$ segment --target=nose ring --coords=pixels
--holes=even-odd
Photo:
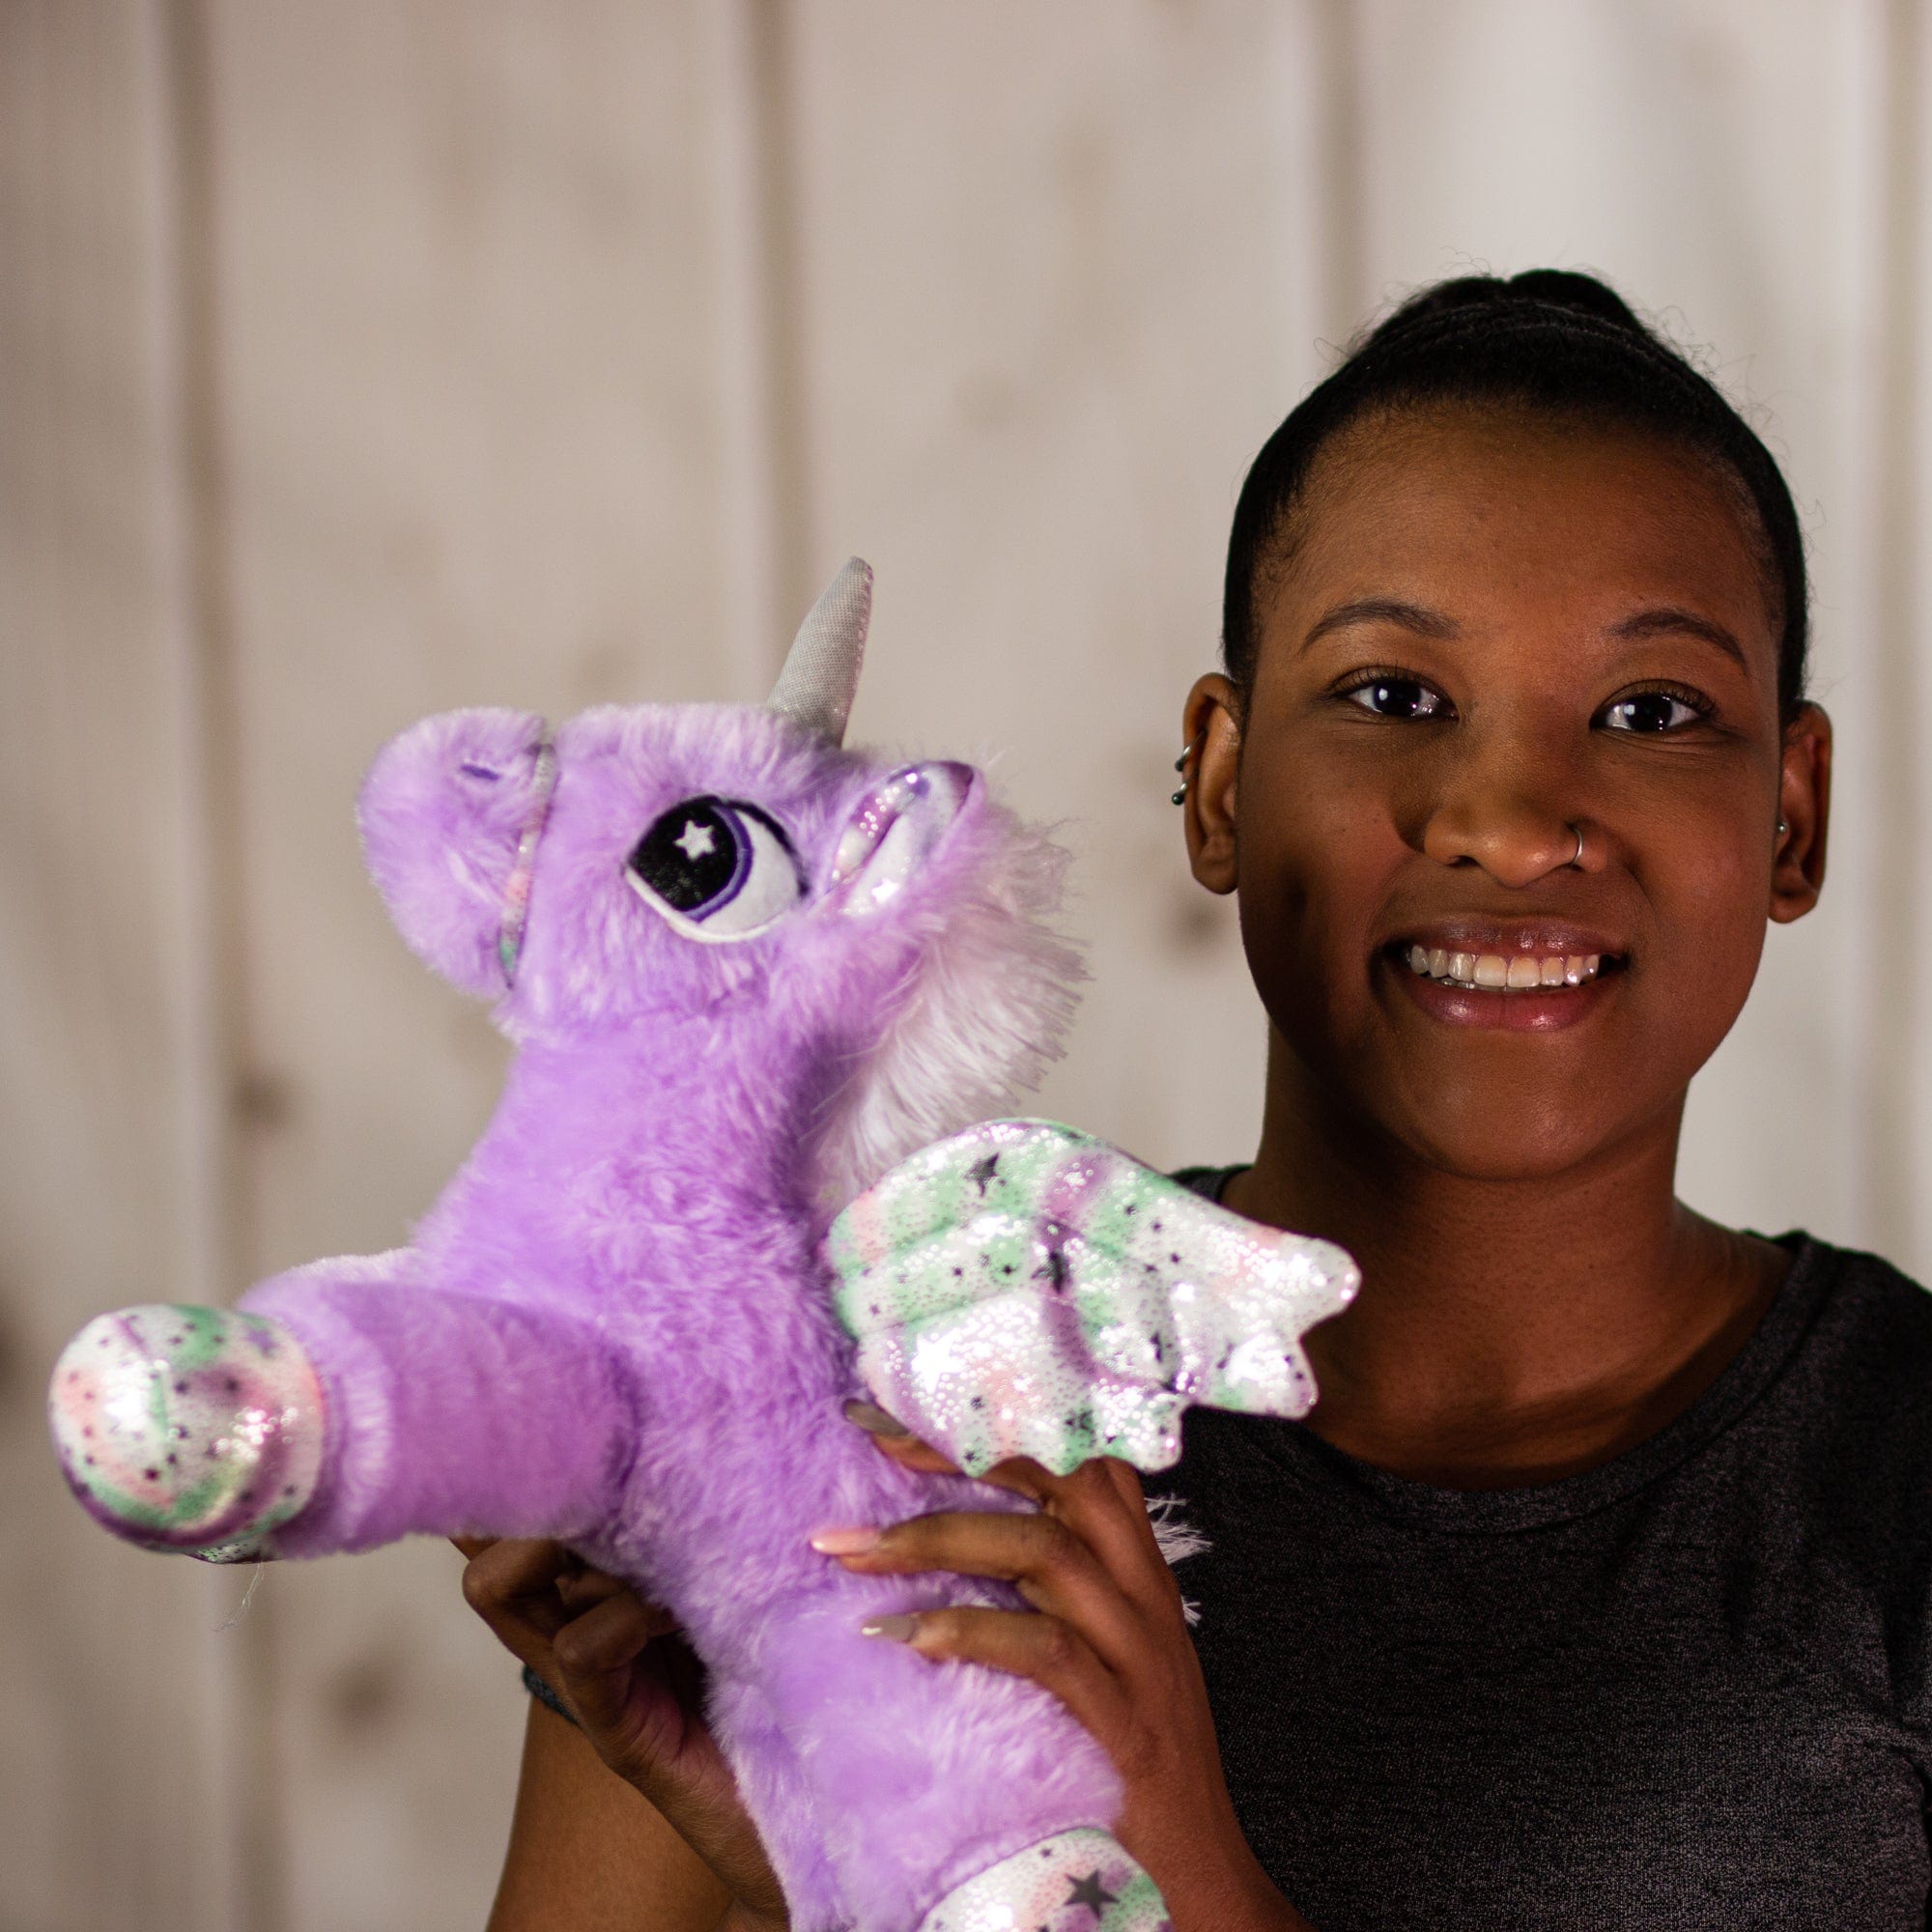
[[[1584,846],[1584,838],[1581,827],[1572,822],[1571,829],[1576,833],[1577,840],[1576,851],[1570,860],[1564,863],[1569,867],[1580,867]]]

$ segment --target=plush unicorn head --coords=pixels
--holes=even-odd
[[[425,719],[379,755],[364,786],[359,814],[368,866],[405,939],[427,964],[464,989],[497,1000],[497,1021],[515,1041],[561,1050],[643,1041],[658,1062],[682,1028],[701,1030],[706,1063],[747,1054],[768,1103],[781,1088],[798,1113],[779,1153],[836,1206],[922,1141],[992,1111],[1036,1079],[1072,1010],[1078,957],[1041,923],[1057,905],[1066,855],[992,802],[978,772],[951,760],[900,766],[840,747],[870,612],[871,572],[853,558],[806,619],[768,704],[605,707],[573,718],[553,735],[533,714],[477,709]]]
[[[406,941],[436,972],[485,998],[518,1049],[496,1117],[405,1250],[311,1264],[255,1287],[239,1310],[136,1307],[89,1324],[55,1368],[54,1435],[76,1494],[118,1534],[204,1555],[325,1555],[420,1532],[558,1537],[671,1609],[710,1672],[710,1715],[803,1932],[938,1932],[997,1922],[1118,1932],[1162,1921],[1159,1892],[1107,1833],[1121,1796],[1115,1769],[1061,1705],[1030,1684],[864,1638],[867,1619],[960,1602],[1018,1604],[1007,1587],[953,1577],[857,1577],[809,1548],[813,1530],[959,1506],[1019,1507],[1009,1492],[900,1469],[841,1416],[861,1385],[825,1253],[829,1212],[919,1144],[998,1108],[1057,1050],[1079,964],[1051,927],[1065,855],[993,801],[979,771],[952,760],[902,764],[841,746],[870,604],[870,573],[855,558],[808,617],[768,705],[599,708],[559,725],[506,709],[452,712],[408,729],[375,759],[359,806],[368,867]],[[1293,1256],[1293,1322],[1195,1322],[1160,1297],[1208,1214],[1215,1255],[1252,1257],[1244,1280],[1275,1283],[1283,1245],[1113,1154],[996,1125],[966,1167],[922,1168],[909,1238],[904,1183],[835,1244],[855,1323],[891,1371],[890,1334],[938,1323],[904,1358],[944,1365],[934,1409],[985,1408],[955,1372],[1006,1339],[1005,1396],[959,1452],[974,1468],[1001,1451],[1015,1384],[1067,1391],[1055,1442],[1171,1459],[1185,1400],[1307,1406],[1298,1330],[1346,1299],[1348,1265]],[[1037,1199],[1008,1211],[1003,1158]],[[895,1393],[916,1416],[925,1384],[911,1368]]]

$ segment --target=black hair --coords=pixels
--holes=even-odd
[[[1331,438],[1369,413],[1438,403],[1493,403],[1576,415],[1652,434],[1702,454],[1739,482],[1755,514],[1751,536],[1779,635],[1779,713],[1787,721],[1804,696],[1807,639],[1807,583],[1802,528],[1783,474],[1758,436],[1710,381],[1600,280],[1572,270],[1533,270],[1509,278],[1476,275],[1445,280],[1412,296],[1350,346],[1345,360],[1286,417],[1258,454],[1241,490],[1231,533],[1224,599],[1223,657],[1228,675],[1243,692],[1251,686],[1259,641],[1258,592],[1293,540],[1290,526],[1315,456]]]

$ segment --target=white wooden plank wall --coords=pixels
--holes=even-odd
[[[1259,1119],[1261,1027],[1226,907],[1186,882],[1169,792],[1181,695],[1213,655],[1224,529],[1245,461],[1358,320],[1410,285],[1464,266],[1589,265],[1708,353],[1785,458],[1816,549],[1818,686],[1841,727],[1833,886],[1816,920],[1773,937],[1754,1004],[1695,1093],[1684,1174],[1690,1199],[1760,1228],[1806,1224],[1932,1274],[1926,1025],[1912,999],[1932,873],[1915,735],[1924,699],[1927,262],[1926,51],[1917,5],[1867,0],[5,0],[0,6],[0,663],[8,919],[0,929],[0,1492],[12,1547],[0,1633],[0,1932],[335,1932],[481,1924],[507,1819],[521,1710],[511,1668],[457,1598],[455,1552],[432,1544],[266,1574],[231,1624],[245,1579],[118,1549],[61,1492],[39,1419],[44,1369],[80,1319],[126,1298],[226,1298],[275,1266],[401,1239],[486,1116],[502,1056],[481,1016],[412,965],[362,878],[349,810],[362,763],[399,724],[441,706],[757,695],[803,600],[849,550],[879,566],[878,625],[857,731],[912,745],[999,751],[1015,799],[1069,823],[1096,978],[1073,1049],[1039,1103],[1164,1161],[1239,1156]]]

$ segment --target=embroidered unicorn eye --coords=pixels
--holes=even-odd
[[[755,805],[707,795],[686,800],[663,814],[637,843],[627,860],[626,880],[653,909],[685,935],[710,944],[741,940],[758,934],[796,905],[805,891],[790,840],[777,821]]]

